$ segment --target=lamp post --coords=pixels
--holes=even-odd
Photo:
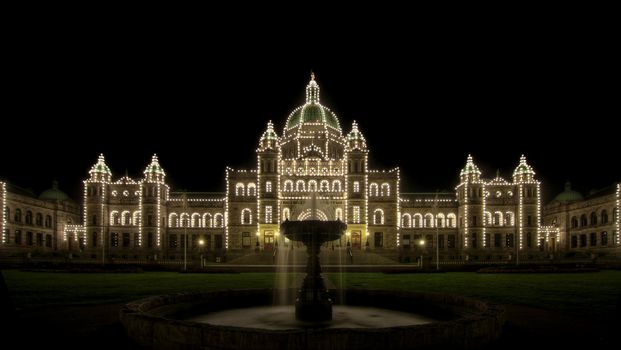
[[[187,271],[187,247],[188,243],[187,234],[187,227],[189,223],[189,222],[184,223],[183,219],[180,221],[184,228],[184,271]],[[186,212],[187,210],[187,193],[184,193],[183,200],[185,201],[183,202],[184,214],[188,215],[187,214]]]
[[[436,270],[440,271],[439,270],[439,238],[438,217],[438,190],[436,191],[435,202],[435,216],[436,224],[435,222],[436,230]],[[445,216],[444,220],[445,228],[446,226],[446,218]]]
[[[421,270],[423,267],[423,251],[425,243],[424,239],[421,238],[419,241],[420,255],[421,253],[420,260],[420,264]]]
[[[203,239],[201,239],[198,241],[200,248],[200,257],[201,265],[200,263],[201,268],[204,268],[204,263],[203,250],[205,242]]]

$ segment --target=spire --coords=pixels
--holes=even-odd
[[[274,126],[271,120],[267,124],[267,129],[262,135],[260,139],[260,143],[259,150],[276,149],[278,142],[278,137],[274,129]]]
[[[89,172],[90,176],[90,180],[94,181],[98,181],[109,182],[112,175],[110,169],[105,162],[104,154],[99,154],[98,160],[96,164],[92,166],[91,170]]]
[[[162,182],[164,181],[165,173],[159,162],[157,155],[153,154],[151,162],[144,171],[145,178],[149,181]]]
[[[360,150],[366,149],[366,141],[362,133],[359,131],[357,122],[354,120],[352,124],[352,129],[348,135],[347,134],[347,138],[349,145],[350,149],[362,149]]]
[[[470,174],[481,175],[481,171],[479,170],[478,166],[475,165],[473,161],[473,157],[469,154],[467,158],[467,161],[465,166],[461,171],[460,175],[468,175]]]
[[[535,173],[531,166],[527,162],[526,157],[522,154],[520,158],[520,161],[513,174],[514,182],[521,181],[532,181]]]
[[[319,102],[319,97],[320,89],[315,79],[315,75],[312,71],[311,74],[311,79],[308,84],[306,88],[306,103],[318,104]]]

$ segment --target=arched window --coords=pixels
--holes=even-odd
[[[179,227],[178,216],[176,213],[171,213],[170,212],[168,221],[169,227]]]
[[[423,227],[422,216],[420,213],[415,213],[413,217],[413,227],[417,228],[421,228]]]
[[[450,227],[455,228],[456,226],[456,215],[453,213],[449,213],[447,216],[447,227]]]
[[[515,224],[515,217],[513,212],[509,211],[505,213],[505,225],[508,226],[514,226]]]
[[[491,213],[486,211],[487,212],[484,212],[485,223],[488,227],[489,226],[492,224],[492,215]]]
[[[390,196],[390,185],[387,183],[383,183],[381,186],[381,196]]]
[[[35,217],[35,222],[37,226],[42,226],[43,224],[43,217],[41,213],[37,213]]]
[[[241,215],[241,224],[245,225],[249,225],[252,224],[252,217],[251,210],[247,208],[246,208],[242,210]]]
[[[187,213],[182,213],[180,216],[180,227],[190,227],[190,215]]]
[[[293,182],[290,180],[286,180],[284,183],[284,191],[287,192],[292,192],[293,190]]]
[[[245,194],[245,188],[243,183],[237,183],[236,186],[236,191],[235,189],[236,196],[244,196]]]
[[[121,214],[121,223],[123,226],[130,225],[131,225],[131,213],[128,211],[123,211]]]
[[[222,214],[220,213],[216,213],[214,216],[214,223],[216,228],[220,228],[224,227],[224,218]]]
[[[434,227],[434,222],[433,224],[434,219],[432,214],[428,213],[425,215],[424,227]]]
[[[606,209],[602,210],[601,215],[601,223],[603,224],[607,224],[608,222],[608,215],[606,210],[604,210]]]
[[[320,183],[320,191],[323,192],[329,192],[329,182],[326,180],[322,180]]]
[[[140,211],[134,211],[132,219],[132,224],[135,226],[140,226],[141,224],[141,215]]]
[[[335,192],[341,192],[342,189],[341,182],[340,180],[334,180],[332,183],[332,191]],[[358,191],[360,190],[356,191],[354,192],[360,192]]]
[[[587,223],[587,218],[586,214],[582,214],[580,220],[581,227],[583,227],[587,226],[588,222]]]
[[[118,211],[112,211],[110,214],[110,225],[112,226],[116,226],[120,224],[120,215]]]
[[[272,182],[270,181],[266,181],[265,184],[265,192],[267,193],[271,193],[272,191]]]
[[[22,220],[22,213],[20,209],[16,209],[15,212],[14,217],[14,221],[17,222],[21,222]]]
[[[26,214],[25,219],[25,223],[28,224],[32,224],[32,213],[31,211],[27,211]]]
[[[45,227],[49,228],[52,227],[52,219],[50,215],[46,215],[45,222]]]
[[[594,212],[592,212],[590,218],[590,225],[592,226],[597,225],[597,214]]]
[[[493,224],[495,226],[503,226],[503,216],[502,212],[498,211],[496,211],[495,213],[494,211]]]
[[[343,218],[343,210],[340,208],[336,208],[335,211],[335,216],[336,220],[344,221]]]
[[[436,223],[437,227],[444,228],[445,226],[445,215],[442,213],[438,213],[436,217]]]
[[[256,196],[256,187],[255,183],[248,183],[247,188],[248,197],[249,196]]]
[[[384,223],[384,213],[382,209],[375,209],[373,216],[373,221],[374,225],[383,225]]]
[[[213,227],[212,216],[210,213],[205,213],[204,215],[203,213],[203,217],[202,224],[203,222],[203,227],[208,228],[209,228]]]
[[[407,213],[402,215],[402,222],[401,224],[403,228],[410,228],[412,223],[412,219],[410,214]]]
[[[282,217],[283,221],[286,220],[290,220],[291,215],[290,213],[290,209],[288,208],[284,208],[283,210]]]
[[[308,183],[308,191],[311,192],[316,192],[317,190],[317,184],[316,180],[310,180]]]
[[[196,228],[201,227],[201,218],[200,214],[196,213],[193,213],[191,217],[191,227],[195,227]]]
[[[298,180],[296,183],[296,191],[299,192],[304,192],[305,190],[305,184],[303,180]]]
[[[370,191],[369,195],[372,196],[378,196],[378,184],[376,183],[371,183],[370,186]]]
[[[574,215],[571,219],[571,228],[577,228],[578,226],[578,218],[575,216]]]

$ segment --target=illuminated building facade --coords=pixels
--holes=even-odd
[[[544,209],[541,200],[541,185],[524,155],[519,161],[509,182],[498,174],[492,180],[485,179],[472,157],[468,156],[453,193],[400,193],[399,169],[376,170],[369,168],[367,143],[359,126],[355,121],[345,134],[336,115],[320,102],[320,87],[312,76],[307,86],[305,103],[291,112],[280,135],[269,121],[256,149],[256,168],[244,170],[226,168],[226,192],[173,192],[166,182],[166,174],[155,154],[138,180],[126,176],[114,180],[102,154],[84,182],[83,205],[81,209],[64,199],[52,205],[67,203],[55,224],[52,249],[65,251],[89,259],[180,260],[186,251],[190,259],[207,252],[215,256],[248,254],[257,251],[268,251],[289,243],[279,235],[279,223],[287,219],[302,220],[314,217],[320,220],[342,220],[348,224],[346,236],[331,246],[386,253],[406,258],[422,255],[430,259],[436,252],[442,260],[489,261],[548,258],[559,250],[610,249],[619,252],[619,184],[606,195],[584,198],[562,194]],[[5,183],[1,183],[3,208],[2,247],[7,250],[15,245],[15,232],[27,228],[17,228],[14,218],[16,204]],[[587,225],[572,226],[575,218],[580,219],[586,215]],[[311,200],[315,196],[317,208],[313,214]],[[52,204],[38,203],[42,209]],[[81,216],[81,225],[76,224]]]

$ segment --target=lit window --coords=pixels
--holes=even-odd
[[[265,222],[268,223],[272,223],[272,206],[265,206]]]
[[[271,193],[272,191],[272,183],[271,181],[267,181],[265,185],[265,189],[266,193]]]
[[[360,183],[358,181],[354,181],[356,182],[353,182],[353,192],[355,193],[359,193],[360,191]]]
[[[358,206],[353,206],[353,222],[356,223],[360,223],[360,207]]]

